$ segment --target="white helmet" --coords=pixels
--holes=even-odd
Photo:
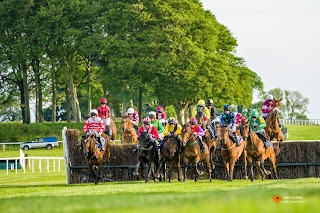
[[[97,109],[92,109],[90,112],[90,114],[93,114],[98,115],[98,113]]]
[[[154,111],[150,111],[148,114],[149,117],[151,118],[155,118],[156,116],[156,112]]]
[[[134,113],[134,109],[132,108],[128,108],[127,113],[128,114],[133,114]]]
[[[273,95],[269,94],[268,93],[267,100],[273,100]]]

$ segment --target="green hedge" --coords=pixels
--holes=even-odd
[[[62,130],[65,126],[69,129],[77,129],[82,130],[84,123],[68,123],[64,122],[50,123],[38,123],[26,124],[9,122],[7,123],[0,123],[0,143],[7,142],[24,142],[36,137],[55,136],[60,140],[62,140]],[[117,129],[117,139],[121,138],[120,137],[120,129],[121,123],[116,121]]]

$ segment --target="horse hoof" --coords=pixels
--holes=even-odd
[[[245,179],[248,180],[248,176],[245,176]]]
[[[254,179],[251,179],[251,182],[254,182]]]

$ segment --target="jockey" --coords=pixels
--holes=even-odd
[[[139,118],[138,114],[134,109],[130,107],[130,108],[127,109],[126,115],[130,118],[131,122],[133,125],[136,131],[136,134],[138,134],[138,130]]]
[[[229,104],[225,104],[224,107],[224,112],[221,116],[221,118],[220,120],[221,126],[226,126],[231,132],[231,138],[236,145],[239,146],[240,144],[237,140],[236,131],[235,118],[234,113],[230,111],[230,106]]]
[[[84,132],[88,134],[89,133],[92,131],[94,131],[96,135],[95,135],[98,141],[102,146],[101,150],[105,151],[105,149],[104,147],[106,142],[104,138],[102,137],[101,139],[101,135],[105,130],[105,126],[103,120],[99,117],[98,116],[98,112],[96,109],[92,109],[90,112],[90,118],[87,119],[84,125],[83,130]]]
[[[158,133],[158,136],[160,137],[158,137],[160,141],[162,141],[164,136],[163,130],[163,126],[162,125],[158,119],[156,119],[156,112],[152,111],[151,110],[148,114],[149,117],[151,121],[151,123],[156,129]]]
[[[203,144],[202,137],[205,133],[203,129],[197,124],[197,122],[196,118],[192,117],[194,118],[190,118],[189,123],[190,123],[190,127],[198,142],[200,146],[201,152],[205,152],[206,150],[206,149]]]
[[[205,101],[203,100],[199,100],[197,105],[193,108],[192,113],[192,117],[195,117],[197,113],[197,112],[202,111],[204,113],[205,117],[204,121],[205,120],[206,120],[210,118],[210,112],[205,106]]]
[[[168,122],[165,127],[164,132],[164,139],[161,144],[161,149],[162,149],[164,145],[168,138],[169,137],[173,135],[173,136],[177,138],[178,142],[178,146],[179,154],[182,150],[181,140],[180,137],[182,128],[180,124],[178,123],[174,117],[170,117],[168,120]]]
[[[266,119],[272,110],[274,105],[274,99],[273,95],[269,94],[268,94],[267,98],[263,103],[261,111],[262,109],[262,117],[263,117],[265,121]],[[278,122],[280,129],[282,126],[279,121],[279,120],[278,118]]]
[[[236,126],[239,126],[241,122],[245,121],[243,122],[247,121],[246,120],[244,116],[240,113],[237,113],[235,119]]]
[[[157,150],[157,153],[160,160],[160,149],[158,149],[158,133],[156,129],[152,124],[151,126],[151,121],[149,117],[145,117],[143,120],[143,125],[140,126],[138,133],[138,138],[140,137],[142,133],[147,133],[148,136],[147,136],[152,144],[153,144],[154,149]],[[140,143],[138,143],[135,150],[132,151],[137,152],[140,148]]]
[[[164,126],[166,122],[166,113],[165,113],[163,108],[162,106],[158,106],[156,109],[156,119],[160,121],[162,124]]]
[[[266,125],[265,120],[261,117],[258,116],[258,112],[255,110],[253,110],[249,119],[249,124],[251,128],[258,136],[263,142],[266,149],[269,145],[269,144],[267,140],[266,134],[264,129]]]
[[[112,132],[110,128],[110,122],[111,116],[110,109],[108,105],[105,104],[107,104],[107,100],[105,98],[101,98],[100,101],[100,105],[97,109],[98,113],[98,116],[103,120],[105,127],[105,134],[109,135],[110,137],[112,134]]]
[[[216,130],[216,128],[215,121],[214,121],[216,117],[216,110],[214,106],[213,105],[213,101],[212,99],[208,99],[206,102],[206,109],[207,109],[209,113],[208,117],[210,122],[207,123],[209,124],[211,128],[208,129],[210,129],[209,133],[210,131],[211,138],[218,138],[218,134]],[[212,133],[213,130],[213,135]]]

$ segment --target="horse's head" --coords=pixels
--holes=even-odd
[[[150,138],[149,138],[147,133],[141,133],[140,137],[138,139],[140,145],[142,150],[145,149],[147,149],[151,147],[152,143],[150,142]]]
[[[168,138],[165,144],[170,153],[171,156],[173,157],[177,151],[178,149],[178,141],[176,137],[175,136],[172,136],[168,137]]]
[[[202,111],[198,111],[196,115],[197,122],[201,127],[201,125],[204,121],[204,113]]]
[[[226,144],[229,138],[229,131],[227,127],[228,126],[222,126],[221,128],[220,135],[221,139],[220,140],[222,144]]]
[[[182,134],[182,143],[184,147],[187,143],[188,142],[194,137],[193,133],[191,129],[190,124],[184,124],[182,127],[181,136]]]
[[[130,120],[130,117],[127,115],[123,115],[122,118],[122,131],[125,131],[131,128],[132,128],[132,124]]]
[[[84,144],[83,146],[84,154],[87,158],[88,157],[90,149],[90,147],[93,142],[94,145],[95,135],[93,132],[88,132],[87,135],[82,137],[83,142]]]
[[[249,121],[245,121],[247,122],[241,122],[240,128],[242,128],[241,135],[244,141],[246,141],[248,138],[251,130],[250,126]]]

